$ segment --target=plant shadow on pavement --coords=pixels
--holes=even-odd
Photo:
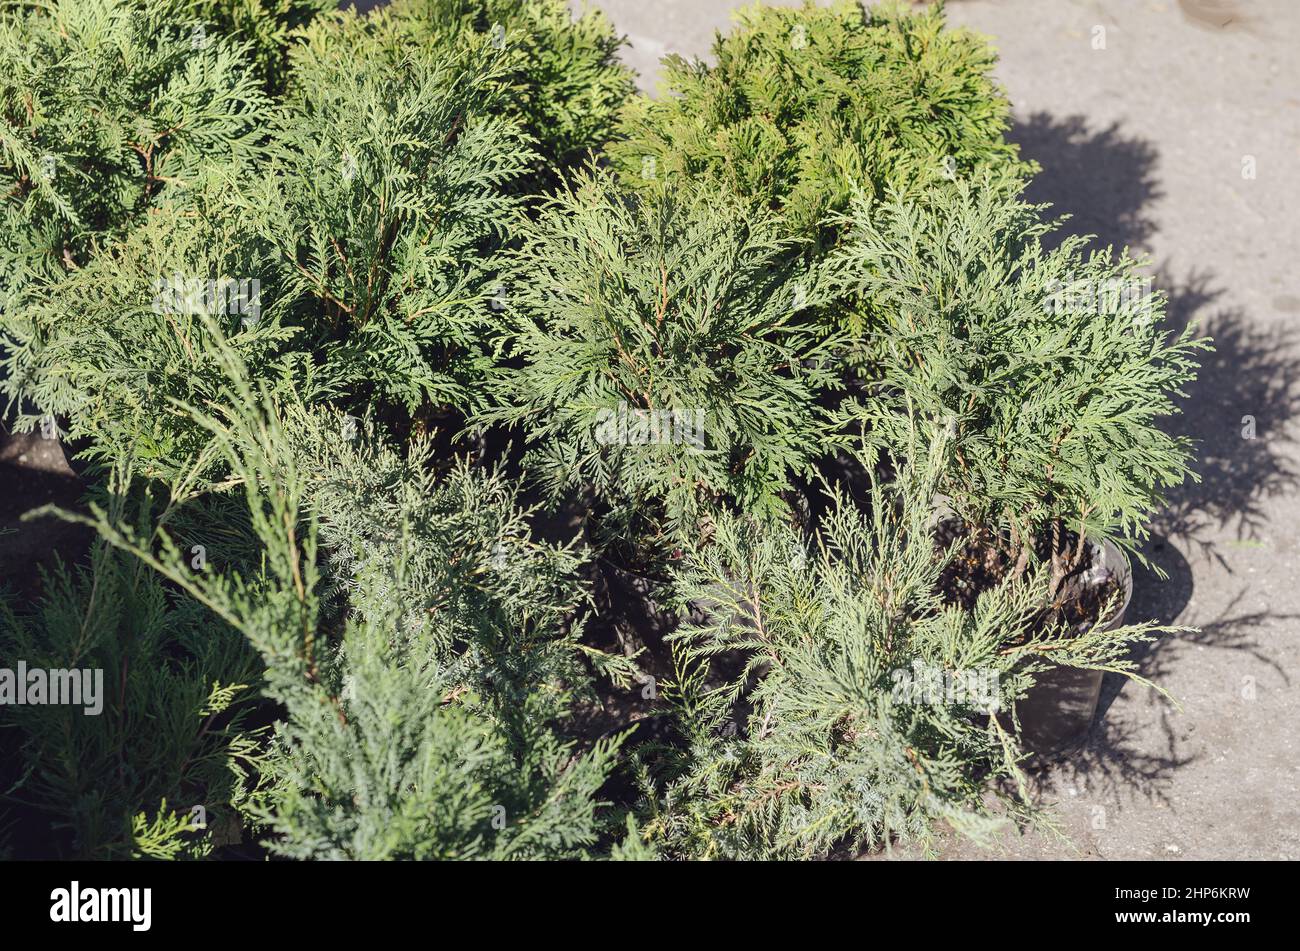
[[[1300,489],[1300,475],[1289,460],[1295,439],[1288,435],[1288,424],[1300,417],[1300,332],[1259,323],[1226,299],[1210,270],[1198,269],[1180,278],[1164,265],[1152,273],[1154,287],[1167,295],[1167,320],[1174,333],[1194,322],[1199,333],[1214,338],[1214,352],[1204,354],[1198,378],[1181,403],[1181,414],[1165,421],[1166,430],[1194,440],[1194,470],[1201,477],[1170,491],[1165,508],[1154,516],[1143,552],[1154,568],[1134,564],[1134,597],[1127,617],[1132,621],[1198,623],[1199,632],[1159,640],[1135,652],[1141,676],[1163,683],[1183,652],[1193,647],[1243,652],[1271,667],[1289,685],[1287,675],[1256,638],[1259,629],[1287,617],[1266,611],[1237,612],[1249,589],[1245,582],[1220,614],[1210,621],[1182,617],[1197,583],[1190,559],[1228,566],[1218,545],[1226,530],[1244,544],[1255,542],[1265,525],[1265,502]],[[1081,116],[1059,118],[1040,111],[1015,124],[1009,137],[1044,168],[1027,190],[1028,201],[1053,203],[1052,214],[1072,214],[1061,234],[1096,235],[1094,246],[1130,247],[1137,255],[1148,249],[1158,229],[1153,206],[1163,196],[1157,181],[1158,153],[1150,142],[1128,134],[1117,124],[1096,130]],[[1135,795],[1170,805],[1164,790],[1172,771],[1197,759],[1184,745],[1189,723],[1162,697],[1117,675],[1107,675],[1093,726],[1081,750],[1034,777],[1043,792],[1065,785],[1084,787],[1091,799],[1116,803]],[[1123,690],[1144,692],[1146,708],[1158,717],[1162,740],[1153,746],[1150,723],[1106,716]],[[1256,438],[1243,438],[1247,415],[1255,420]]]

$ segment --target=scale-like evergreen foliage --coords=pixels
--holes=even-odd
[[[124,233],[165,193],[169,202],[183,205],[211,167],[232,164],[245,171],[261,157],[267,102],[249,63],[247,45],[216,35],[197,36],[163,3],[142,4],[121,0],[53,0],[49,4],[10,6],[0,13],[0,190],[5,194],[0,243],[0,304],[34,281],[49,280],[85,264],[98,242]]]
[[[543,709],[548,717],[562,716],[564,691],[546,689],[534,698],[542,704],[533,710],[528,699],[543,684],[565,684],[565,690],[586,691],[588,664],[626,685],[636,671],[624,660],[583,645],[581,607],[588,598],[582,575],[586,555],[572,545],[546,545],[535,540],[512,485],[495,473],[479,474],[462,464],[440,476],[427,442],[414,442],[401,453],[376,441],[373,432],[351,418],[331,419],[299,412],[292,429],[309,478],[310,508],[319,525],[331,590],[344,609],[382,628],[396,613],[401,630],[426,630],[425,650],[465,688],[485,697],[503,722]]]
[[[1053,549],[1053,565],[1060,573],[1074,568],[1085,538],[1135,547],[1164,490],[1189,478],[1190,445],[1157,424],[1178,411],[1175,401],[1195,373],[1197,351],[1209,345],[1189,327],[1173,335],[1164,324],[1164,298],[1142,278],[1138,262],[1108,250],[1085,253],[1086,239],[1067,237],[1055,250],[1044,250],[1040,239],[1054,228],[1035,208],[980,183],[961,182],[912,203],[896,196],[881,204],[855,206],[850,239],[834,263],[849,286],[867,299],[884,322],[875,347],[881,381],[855,408],[873,443],[900,458],[923,459],[939,433],[948,432],[951,459],[940,486],[956,515],[1007,540],[1012,561],[1024,565],[1035,543],[1055,525],[1057,549],[1062,527],[1079,536],[1071,554]]]
[[[631,666],[581,644],[586,597],[579,551],[532,542],[524,512],[500,478],[461,468],[435,482],[424,442],[401,453],[339,435],[352,421],[302,405],[326,399],[415,410],[480,403],[497,252],[528,189],[606,137],[629,80],[612,58],[618,42],[597,14],[573,21],[562,3],[409,3],[390,13],[311,15],[314,5],[98,1],[5,13],[5,158],[11,171],[4,327],[5,386],[24,429],[59,417],[123,496],[140,477],[164,483],[166,524],[126,526],[120,507],[93,508],[93,525],[188,596],[166,599],[156,576],[99,554],[81,581],[50,589],[77,597],[37,618],[8,617],[7,645],[25,659],[58,658],[86,632],[69,610],[95,610],[108,666],[132,665],[123,714],[52,736],[69,711],[37,709],[20,722],[31,770],[11,792],[40,792],[45,812],[76,827],[69,849],[83,855],[199,855],[214,845],[188,818],[195,803],[222,817],[254,795],[274,848],[291,856],[524,857],[582,855],[605,833],[594,802],[617,745],[606,741],[580,757],[555,728],[596,670],[626,683]],[[239,679],[290,711],[271,748],[222,708],[237,698],[198,635],[215,627],[235,631],[233,644],[268,666]],[[140,731],[141,689],[160,690],[168,730]],[[91,796],[104,755],[132,768]],[[49,144],[62,142],[80,164],[56,151],[53,175],[33,175]],[[295,408],[289,432],[259,406]],[[263,790],[236,767],[257,757]],[[122,634],[141,615],[138,644]],[[116,611],[95,600],[120,595]]]
[[[814,858],[841,850],[930,842],[941,819],[961,833],[982,840],[1003,818],[1030,814],[1011,720],[1003,722],[1038,672],[1056,664],[1112,671],[1139,679],[1128,651],[1166,629],[1150,623],[1068,639],[1052,630],[1008,645],[1009,638],[1024,631],[1047,587],[1043,573],[986,591],[972,611],[943,604],[937,578],[956,546],[935,558],[930,500],[938,473],[937,465],[925,476],[906,469],[892,487],[873,486],[867,515],[841,501],[809,548],[797,532],[730,516],[719,522],[713,544],[694,553],[677,578],[681,598],[703,617],[678,631],[678,682],[664,688],[675,701],[683,741],[675,755],[645,774],[650,793],[645,835],[672,857],[747,859]],[[1001,781],[1008,787],[1001,811],[985,795]]]
[[[249,44],[254,69],[271,95],[282,91],[287,71],[287,59],[296,31],[310,23],[314,17],[338,7],[334,0],[162,0],[163,9],[169,10],[168,21],[184,25],[195,42],[203,42],[210,33],[233,37]],[[150,8],[160,0],[134,0],[139,6]]]
[[[836,379],[827,365],[835,344],[801,323],[800,311],[822,300],[819,276],[788,262],[789,245],[774,217],[700,188],[630,196],[605,172],[580,174],[532,224],[525,225],[508,296],[509,329],[502,346],[520,365],[503,373],[507,405],[482,418],[523,425],[533,448],[525,464],[555,496],[589,487],[612,509],[611,524],[645,539],[688,540],[701,536],[703,520],[721,505],[734,505],[767,518],[788,511],[782,495],[822,452],[827,420],[815,401]]]
[[[248,305],[226,306],[238,296],[238,275],[268,273],[272,252],[238,216],[221,213],[196,217],[173,208],[160,208],[140,228],[48,286],[31,285],[13,299],[0,338],[8,347],[1,390],[27,411],[16,415],[17,428],[48,427],[65,418],[67,438],[84,446],[83,458],[106,463],[129,453],[139,474],[173,483],[203,454],[213,464],[208,437],[173,401],[202,405],[217,395],[225,378],[213,353],[214,333],[240,353],[262,380],[300,381],[299,390],[312,391],[319,385],[306,382],[315,359],[288,348],[296,333],[286,322],[286,299],[270,281]],[[200,208],[227,204],[217,184],[199,202]],[[211,466],[203,467],[203,476],[220,476]]]
[[[588,152],[612,137],[619,111],[634,89],[632,72],[618,61],[617,52],[623,42],[600,11],[591,7],[575,17],[565,0],[399,0],[370,15],[370,22],[399,50],[484,38],[505,53],[506,114],[518,119],[539,150],[535,177],[529,180],[534,188],[555,183],[557,173],[582,163]]]
[[[260,662],[243,637],[191,599],[167,590],[157,575],[135,561],[97,545],[88,567],[80,570],[61,569],[48,579],[43,602],[31,613],[21,613],[0,600],[0,657],[46,670],[98,671],[98,711],[87,715],[87,704],[13,706],[9,726],[20,734],[4,796],[25,812],[23,838],[32,841],[45,834],[47,849],[61,857],[85,859],[168,858],[209,854],[215,844],[238,843],[241,814],[246,816],[252,789],[266,758],[265,731],[248,726],[262,673]]]
[[[88,436],[109,455],[127,442],[148,475],[150,443],[161,471],[185,466],[199,436],[165,404],[170,396],[200,403],[206,350],[195,315],[215,308],[201,293],[159,308],[158,283],[257,285],[256,308],[229,315],[250,361],[303,353],[325,388],[413,413],[481,406],[488,357],[483,346],[499,281],[494,257],[538,167],[551,172],[606,134],[627,76],[611,59],[617,42],[597,15],[572,22],[560,3],[411,3],[361,16],[349,11],[320,15],[295,35],[283,99],[273,111],[251,74],[245,48],[211,31],[193,32],[176,3],[99,0],[7,17],[0,52],[18,68],[7,73],[5,148],[12,174],[3,280],[8,396],[26,400],[22,429],[49,413],[69,416],[73,439]],[[232,4],[199,4],[187,12],[241,23],[255,14]],[[274,35],[309,17],[291,3],[276,13]],[[525,126],[540,138],[543,151],[533,150]],[[554,122],[549,110],[567,111],[568,123]]]
[[[235,841],[293,858],[809,857],[930,837],[940,819],[981,838],[992,829],[991,786],[1014,817],[1031,812],[1017,768],[1013,703],[1054,663],[1137,675],[1125,651],[1164,628],[1060,624],[1042,608],[1093,538],[1134,546],[1162,492],[1187,476],[1189,447],[1157,426],[1193,373],[1198,340],[1160,328],[1160,299],[1124,292],[1137,264],[1071,241],[1043,251],[1048,226],[1016,191],[1029,166],[1003,138],[1008,112],[983,41],[900,5],[751,9],[715,46],[716,66],[670,59],[668,98],[633,102],[616,35],[598,13],[572,14],[564,0],[402,0],[362,15],[321,0],[47,0],[0,11],[0,184],[6,189],[0,245],[0,390],[19,429],[61,427],[90,469],[90,507],[64,516],[101,536],[87,563],[51,574],[43,601],[0,609],[0,657],[40,667],[104,669],[104,713],[63,706],[3,707],[1,794],[22,821],[49,822],[51,854],[202,858]],[[670,578],[685,624],[671,640],[677,682],[656,682],[676,725],[629,757],[614,690],[643,690],[642,661],[593,648],[605,627],[590,549],[548,539],[557,526],[506,475],[518,462],[550,502],[569,502],[615,567]],[[1008,569],[967,603],[951,603],[942,580],[967,540],[934,552],[939,495]],[[803,507],[798,491],[857,428],[873,491],[855,507],[842,483],[828,516]],[[663,605],[628,597],[619,624],[664,619]],[[489,468],[482,457],[518,434],[527,446]],[[435,437],[466,424],[484,441],[446,446]],[[669,662],[656,639],[646,650],[652,672]],[[850,358],[854,399],[836,405]],[[646,796],[628,800],[629,769]]]
[[[665,60],[665,95],[658,99],[638,98],[629,104],[619,138],[609,148],[626,183],[651,189],[676,186],[681,179],[703,178],[784,214],[792,234],[815,239],[812,250],[835,242],[837,231],[825,225],[829,214],[845,209],[854,193],[881,194],[889,187],[918,191],[937,178],[969,175],[980,166],[1030,170],[1018,163],[1016,147],[1004,141],[1010,105],[990,75],[996,56],[983,40],[965,30],[946,30],[941,3],[924,12],[910,12],[905,4],[883,4],[867,9],[857,0],[841,0],[825,8],[808,2],[801,8],[754,6],[737,12],[735,30],[714,40],[715,66],[670,55]]]
[[[517,204],[504,189],[527,169],[532,155],[517,124],[495,114],[502,92],[504,55],[483,38],[469,46],[404,48],[372,28],[374,20],[347,13],[315,21],[293,58],[290,92],[273,135],[271,172],[234,199],[239,212],[256,221],[279,253],[274,290],[293,301],[311,337],[339,344],[326,360],[332,382],[414,411],[423,406],[471,406],[482,400],[475,383],[485,374],[486,359],[481,342],[496,281],[493,253]]]
[[[112,545],[133,554],[247,638],[266,664],[265,692],[288,710],[266,768],[269,787],[256,796],[255,808],[271,832],[271,849],[299,858],[571,858],[596,845],[603,831],[595,796],[613,764],[618,742],[606,740],[580,756],[553,728],[570,689],[584,687],[579,645],[570,624],[578,595],[571,553],[532,542],[505,487],[462,468],[436,488],[423,473],[419,451],[409,465],[383,450],[355,449],[324,459],[341,421],[317,416],[297,403],[286,411],[266,393],[251,389],[233,348],[213,347],[232,384],[221,403],[194,418],[211,433],[247,508],[249,528],[262,550],[254,567],[195,567],[163,525],[147,537],[93,504],[90,517],[64,516],[93,525]],[[332,547],[336,569],[333,620],[322,610],[319,538]],[[367,489],[388,489],[386,522],[367,523],[376,503]],[[610,660],[605,666],[626,679],[627,663]],[[416,591],[421,600],[408,604],[395,593]]]

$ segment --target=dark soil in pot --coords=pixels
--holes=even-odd
[[[1078,563],[1064,578],[1055,596],[1032,627],[1041,629],[1061,620],[1081,631],[1091,628],[1107,604],[1117,595],[1127,604],[1119,574],[1111,568],[1122,563],[1127,571],[1128,560],[1114,545],[1106,544],[1105,551],[1089,540],[1083,547]],[[972,609],[981,594],[1001,583],[1015,568],[1004,549],[974,531],[941,575],[939,583],[945,602]],[[963,534],[963,523],[951,517],[941,521],[936,529],[936,544],[945,549]],[[1045,539],[1036,546],[1038,557],[1045,562],[1050,556],[1049,547]],[[1062,541],[1063,548],[1074,548],[1078,537],[1067,531]]]
[[[1040,763],[1071,752],[1085,741],[1096,713],[1104,672],[1062,666],[1040,673],[1027,696],[1017,704],[1022,746]],[[1062,622],[1079,635],[1100,624],[1105,632],[1122,626],[1132,596],[1133,574],[1127,555],[1113,544],[1087,541],[1080,549],[1079,561],[1062,580],[1057,592],[1023,636],[1028,638],[1038,631]],[[945,601],[972,609],[980,593],[1000,583],[1015,567],[999,547],[973,533],[941,575],[940,586]],[[964,529],[959,520],[950,517],[941,521],[936,530],[936,542],[943,549],[959,538]],[[1069,533],[1059,541],[1067,549],[1077,546],[1078,538]],[[1040,558],[1050,557],[1050,546],[1045,543],[1038,545]],[[1003,713],[1003,724],[1010,728],[1011,718]],[[1100,617],[1109,605],[1108,617]]]

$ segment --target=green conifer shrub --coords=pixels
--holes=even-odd
[[[522,247],[514,256],[502,354],[515,362],[501,372],[506,404],[478,418],[522,426],[530,447],[524,468],[555,497],[589,488],[607,509],[607,530],[648,551],[700,537],[712,512],[733,505],[765,518],[787,514],[793,475],[808,470],[822,451],[828,418],[816,401],[836,380],[828,365],[836,342],[803,326],[799,312],[822,299],[821,277],[790,262],[790,243],[772,216],[699,188],[629,196],[607,172],[580,173],[521,233]]]
[[[617,53],[623,42],[600,10],[590,7],[575,15],[565,0],[399,0],[368,15],[371,21],[398,49],[428,45],[445,46],[451,37],[462,40],[486,37],[494,46],[502,48],[509,62],[506,72],[506,114],[517,119],[536,146],[539,160],[528,184],[533,191],[554,184],[558,173],[577,166],[613,135],[621,108],[635,88],[631,71],[618,60]]]
[[[31,285],[12,299],[0,336],[7,349],[1,390],[17,405],[15,428],[24,430],[66,419],[65,439],[80,449],[83,460],[108,465],[128,454],[138,474],[174,485],[202,458],[201,476],[216,480],[222,476],[208,436],[175,401],[201,406],[217,396],[226,379],[214,354],[214,335],[238,351],[259,378],[307,396],[319,394],[325,384],[312,381],[315,359],[292,344],[302,336],[292,324],[287,299],[271,279],[254,294],[251,275],[272,275],[273,251],[251,231],[251,223],[224,212],[197,216],[168,207],[155,210],[145,223],[49,285]],[[196,203],[202,208],[227,204],[217,183]]]
[[[1142,276],[1139,262],[1110,249],[1085,253],[1086,238],[1068,237],[1054,250],[1045,250],[1041,241],[1056,225],[1041,218],[1041,210],[980,182],[960,182],[913,202],[896,195],[878,204],[858,203],[847,220],[851,234],[832,262],[844,281],[867,300],[884,321],[876,353],[881,381],[849,410],[864,425],[872,445],[902,459],[924,459],[942,432],[950,458],[938,487],[953,511],[1019,575],[1040,554],[1052,564],[1052,591],[1084,565],[1085,541],[1110,541],[1134,553],[1164,492],[1192,476],[1190,443],[1159,428],[1160,419],[1177,413],[1184,386],[1194,378],[1198,352],[1210,345],[1190,328],[1173,334],[1164,323],[1164,299]]]
[[[489,362],[483,348],[497,278],[494,254],[519,203],[505,188],[527,170],[533,156],[517,123],[497,115],[506,60],[484,37],[466,46],[407,48],[391,44],[372,29],[375,20],[349,13],[319,18],[305,32],[303,46],[293,51],[290,90],[273,134],[270,172],[241,191],[233,201],[239,213],[257,221],[278,253],[273,284],[293,305],[313,350],[329,353],[325,361],[331,384],[414,413],[422,407],[471,407],[483,401],[479,383]]]
[[[397,610],[403,629],[419,629],[433,615],[440,621],[428,629],[427,649],[440,666],[454,670],[460,683],[487,699],[502,722],[513,722],[539,684],[563,684],[565,691],[584,695],[590,686],[589,669],[627,685],[636,671],[626,659],[610,656],[583,644],[586,554],[573,543],[551,544],[536,541],[514,486],[498,472],[477,470],[460,461],[449,470],[436,465],[430,441],[414,441],[401,452],[381,442],[370,425],[352,419],[299,410],[289,419],[297,455],[307,473],[309,508],[318,525],[323,549],[327,604],[382,627]],[[564,714],[564,691],[547,689],[537,698],[550,718]],[[371,589],[361,596],[363,580]]]
[[[482,39],[475,45],[403,51],[401,92],[390,95],[393,50],[372,39],[366,19],[350,14],[318,19],[293,53],[291,89],[261,133],[267,159],[259,173],[226,164],[209,168],[206,179],[189,187],[185,206],[162,205],[79,266],[11,294],[3,327],[6,394],[27,403],[18,427],[29,428],[47,413],[67,418],[69,438],[89,444],[88,456],[108,459],[129,450],[141,475],[171,479],[187,469],[209,440],[170,400],[202,405],[222,378],[214,362],[207,328],[215,326],[261,379],[295,387],[304,398],[335,396],[349,405],[378,404],[408,415],[426,407],[467,406],[483,401],[479,386],[489,364],[485,340],[496,271],[493,254],[520,202],[503,186],[525,172],[532,155],[515,121],[490,114],[500,98],[504,54]]]
[[[298,23],[274,110],[251,77],[247,49],[217,32],[261,16],[253,6],[95,0],[95,5],[14,16],[6,26],[16,79],[10,93],[15,184],[6,207],[11,223],[0,356],[6,361],[5,392],[27,402],[20,429],[51,413],[68,419],[71,437],[111,455],[128,440],[141,470],[152,475],[183,469],[204,439],[166,403],[173,396],[200,403],[205,370],[202,326],[189,318],[213,307],[200,291],[158,313],[158,282],[260,288],[254,314],[242,310],[226,323],[251,363],[311,369],[319,390],[390,408],[400,418],[474,408],[483,402],[482,380],[491,361],[484,344],[500,285],[495,256],[539,168],[548,174],[605,135],[628,77],[612,58],[618,42],[598,15],[572,21],[561,3],[409,3],[363,15],[345,10],[309,18],[297,4],[277,8],[273,36]],[[39,146],[16,133],[84,147],[88,111],[107,131],[66,175],[31,177]],[[68,72],[79,60],[57,46],[96,42],[85,76]],[[122,60],[140,63],[140,81],[119,84]],[[190,14],[216,17],[213,29],[192,34]],[[167,130],[135,149],[134,127]],[[86,39],[102,19],[111,41]],[[535,133],[547,151],[534,151],[528,129]],[[89,208],[115,195],[113,209]]]
[[[334,0],[162,0],[162,7],[169,11],[168,20],[185,26],[194,42],[202,43],[212,32],[248,43],[254,70],[271,96],[280,93],[286,78],[288,53],[295,40],[295,32],[310,23],[316,16],[336,9],[338,5]],[[158,0],[136,0],[137,4],[146,8],[160,4]]]
[[[1047,576],[1040,571],[983,592],[973,611],[944,603],[937,588],[940,573],[958,546],[934,555],[931,501],[942,453],[935,450],[928,474],[906,467],[893,485],[873,484],[866,512],[840,499],[809,546],[793,528],[762,526],[743,515],[720,518],[712,544],[694,551],[676,573],[677,591],[703,615],[672,635],[678,647],[676,683],[665,684],[683,740],[674,753],[647,761],[642,772],[648,793],[643,834],[669,857],[755,859],[815,858],[901,844],[929,847],[943,824],[980,842],[1006,819],[1031,818],[1035,812],[1018,765],[1021,757],[1013,731],[993,712],[1011,713],[1037,674],[1057,664],[1107,670],[1140,680],[1129,648],[1170,629],[1148,623],[1067,639],[1058,628],[1027,636],[1008,649],[1008,634],[1025,631],[1046,589]]]
[[[195,36],[166,3],[134,3],[127,0],[54,0],[46,5],[12,5],[0,13],[0,189],[4,194],[4,220],[0,235],[0,291],[4,304],[30,282],[56,279],[67,270],[82,267],[100,242],[122,234],[162,199],[181,206],[213,166],[232,164],[245,171],[263,157],[267,101],[250,65],[248,45],[217,35]]]
[[[555,727],[568,709],[567,697],[588,676],[579,655],[626,681],[630,668],[580,646],[573,618],[580,595],[572,552],[531,542],[512,496],[493,478],[458,468],[436,489],[428,482],[419,445],[407,463],[390,450],[355,447],[332,455],[344,418],[280,401],[251,386],[233,348],[214,347],[233,384],[220,403],[194,414],[221,452],[261,552],[255,562],[196,571],[166,525],[143,534],[94,504],[89,517],[63,515],[93,525],[110,544],[135,556],[247,639],[266,665],[263,691],[285,709],[251,808],[267,830],[266,848],[296,858],[559,858],[580,856],[610,836],[596,796],[614,762],[618,740],[604,740],[580,755]]]
[[[887,3],[868,8],[856,0],[839,0],[830,6],[770,7],[759,4],[738,11],[733,32],[716,37],[712,51],[716,66],[671,55],[665,59],[664,95],[659,100],[641,96],[629,102],[619,134],[608,149],[626,184],[647,189],[674,187],[682,179],[704,179],[783,214],[791,234],[813,240],[804,250],[818,254],[838,241],[838,229],[827,220],[856,194],[881,195],[889,188],[917,191],[936,179],[969,175],[981,168],[996,167],[1023,174],[1033,168],[1018,161],[1016,147],[1004,141],[1010,108],[1002,89],[990,78],[996,55],[984,40],[964,29],[946,29],[941,3],[915,13],[902,3]]]
[[[42,603],[27,612],[0,600],[0,653],[8,668],[21,659],[29,669],[98,671],[97,712],[84,705],[5,705],[0,711],[0,723],[17,732],[16,747],[2,774],[5,798],[24,812],[24,840],[44,839],[47,856],[86,859],[201,857],[212,853],[214,845],[237,843],[240,823],[249,817],[250,797],[266,757],[265,730],[249,723],[262,674],[260,661],[239,632],[216,620],[197,602],[167,589],[156,574],[130,558],[97,546],[86,568],[61,569],[48,579]]]
[[[1027,164],[1003,138],[1008,112],[984,41],[944,26],[942,7],[751,9],[715,47],[717,66],[669,60],[669,98],[632,100],[617,37],[597,12],[574,17],[563,0],[403,0],[363,15],[311,0],[53,0],[0,11],[0,169],[7,191],[0,249],[0,386],[21,429],[58,421],[100,482],[85,514],[59,513],[103,538],[86,564],[56,571],[40,604],[0,606],[0,656],[49,667],[102,667],[105,715],[61,707],[5,708],[0,794],[55,830],[53,854],[83,857],[209,857],[237,838],[289,858],[806,858],[933,839],[941,822],[982,840],[1000,819],[1033,817],[1016,743],[1015,702],[1057,664],[1139,677],[1127,650],[1171,628],[1078,626],[1044,609],[1080,571],[1085,541],[1110,540],[1135,551],[1161,493],[1188,476],[1190,446],[1160,429],[1207,342],[1161,327],[1162,300],[1134,290],[1138,262],[1070,240],[1044,251],[1051,225],[1017,195]],[[546,498],[594,515],[599,553],[656,576],[666,560],[683,624],[671,640],[677,675],[658,684],[680,742],[627,750],[624,730],[575,716],[643,677],[634,660],[592,648],[594,552],[575,541],[542,541],[535,510],[505,472],[517,461]],[[853,505],[843,484],[821,520],[791,518],[802,486],[855,429],[872,491]],[[432,431],[464,424],[525,440],[498,470],[477,454],[441,455]],[[964,603],[947,598],[946,580],[971,544],[991,553],[999,570]],[[610,803],[616,766],[639,778],[643,801]],[[935,544],[939,504],[956,513],[961,536]],[[838,406],[846,356],[856,361],[853,398]]]

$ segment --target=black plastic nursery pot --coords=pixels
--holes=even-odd
[[[1061,666],[1053,668],[1040,675],[1026,697],[1017,703],[1021,742],[1025,750],[1042,760],[1058,757],[1074,750],[1085,741],[1096,713],[1105,672]],[[1103,632],[1123,626],[1133,593],[1133,579],[1130,561],[1125,553],[1109,541],[1100,547],[1090,543],[1093,564],[1111,572],[1120,585],[1123,594],[1118,610],[1103,623]]]

